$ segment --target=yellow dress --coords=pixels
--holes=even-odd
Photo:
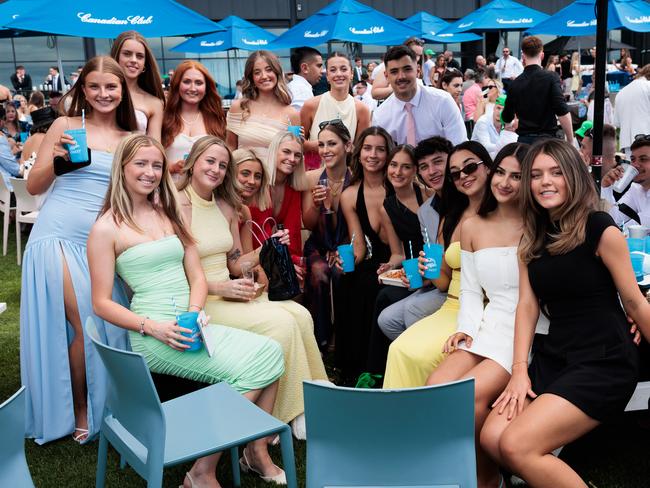
[[[390,346],[388,356],[383,387],[387,389],[418,387],[425,385],[428,376],[442,361],[447,356],[442,351],[445,341],[457,330],[457,319],[459,310],[460,280],[461,249],[459,241],[450,244],[445,253],[445,260],[452,270],[452,276],[448,291],[448,297],[440,309],[433,314],[418,321],[401,334]]]
[[[205,311],[211,318],[211,322],[249,331],[274,339],[281,345],[284,353],[285,373],[280,378],[278,395],[272,414],[282,422],[288,422],[304,412],[303,380],[328,380],[314,334],[312,318],[307,309],[293,301],[270,302],[268,296],[265,292],[259,298],[245,303],[226,301],[219,296],[209,295],[205,305]],[[232,249],[233,241],[227,220],[221,212],[214,199],[207,201],[198,196],[190,185],[185,190],[192,204],[192,234],[196,240],[203,270],[209,282],[222,282],[230,279],[225,255]]]

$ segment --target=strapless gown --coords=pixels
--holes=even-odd
[[[148,119],[147,114],[140,110],[136,109],[134,110],[136,121],[137,127],[137,131],[145,135],[147,130],[148,124]]]
[[[283,354],[280,345],[272,339],[218,324],[214,335],[217,346],[211,358],[203,348],[196,352],[178,351],[151,336],[142,336],[137,332],[129,331],[132,350],[142,354],[152,372],[172,375],[210,384],[225,381],[239,391],[244,392],[263,388],[278,379],[284,372]],[[124,251],[116,260],[116,270],[133,291],[130,308],[133,312],[157,321],[173,320],[177,310],[184,311],[188,309],[190,292],[183,265],[184,247],[176,235],[134,246]]]
[[[24,254],[22,270],[20,319],[20,359],[22,384],[26,386],[26,436],[35,438],[37,443],[42,444],[71,434],[75,427],[68,348],[74,334],[65,316],[63,292],[63,258],[67,264],[72,280],[82,326],[88,316],[92,316],[104,341],[111,346],[122,349],[127,347],[126,331],[103,321],[93,314],[91,298],[91,287],[86,251],[87,237],[104,201],[110,177],[112,154],[92,150],[92,164],[57,178],[33,228]],[[85,361],[86,365],[89,439],[99,431],[108,383],[104,368],[89,338],[85,338]],[[124,290],[117,283],[113,293],[113,300],[124,304],[128,303]]]

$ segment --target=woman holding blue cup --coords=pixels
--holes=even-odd
[[[520,196],[521,163],[528,150],[528,145],[513,143],[505,146],[496,157],[493,168],[488,175],[487,188],[476,216],[465,221],[461,228],[461,276],[460,307],[457,324],[457,331],[448,338],[442,350],[448,355],[430,375],[426,384],[439,384],[470,377],[475,377],[475,429],[478,436],[491,404],[503,390],[510,377],[513,349],[514,327],[514,313],[518,299],[518,281],[517,248],[523,232],[523,219],[519,208]],[[482,451],[477,437],[477,464],[479,484],[483,486],[497,486],[499,479],[497,465]],[[484,296],[488,297],[488,303],[484,304]]]
[[[211,357],[204,347],[189,353],[198,340],[187,337],[196,326],[196,319],[206,303],[208,287],[195,240],[183,220],[162,144],[147,136],[137,134],[124,138],[117,149],[113,163],[111,181],[104,205],[88,239],[88,258],[92,283],[92,305],[100,317],[128,331],[132,350],[142,355],[151,371],[212,384],[224,381],[269,413],[275,402],[279,377],[285,372],[281,347],[277,342],[259,335],[221,325],[210,325],[215,348]],[[240,462],[243,469],[255,471],[266,480],[286,484],[284,472],[272,462],[267,450],[268,440],[263,438],[249,443]],[[186,475],[184,486],[217,486],[216,467],[220,453],[198,459]],[[115,272],[129,285],[133,293],[130,306],[114,301],[112,294]]]

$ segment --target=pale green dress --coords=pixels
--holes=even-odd
[[[158,373],[172,375],[211,384],[224,381],[240,392],[244,392],[264,388],[278,379],[284,373],[283,350],[276,341],[260,335],[224,326],[217,326],[216,333],[217,345],[213,356],[209,357],[205,349],[194,352],[178,351],[151,336],[142,336],[137,332],[129,332],[132,350],[143,355],[151,371]],[[184,247],[176,235],[140,244],[127,249],[117,257],[116,264],[117,272],[133,291],[131,311],[157,321],[171,320],[176,317],[172,297],[179,311],[187,310],[189,303],[189,288],[183,264]]]

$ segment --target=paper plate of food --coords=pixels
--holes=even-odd
[[[407,287],[402,280],[405,276],[405,271],[401,268],[387,271],[379,275],[379,279],[382,284],[393,286],[402,287]]]

